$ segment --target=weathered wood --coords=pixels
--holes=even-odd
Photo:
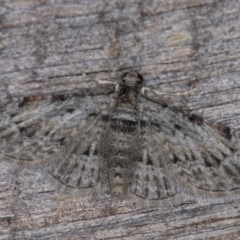
[[[145,86],[153,88],[158,91],[171,103],[215,122],[220,122],[238,131],[240,127],[239,116],[240,82],[239,78],[240,66],[239,48],[240,40],[240,2],[236,0],[220,1],[209,0],[199,1],[195,0],[165,1],[152,0],[146,1],[73,1],[36,1],[20,0],[18,1],[1,1],[0,64],[0,105],[4,105],[12,97],[28,96],[40,93],[49,94],[58,93],[64,90],[99,87],[94,80],[117,81],[121,74],[131,68],[138,70],[145,77]],[[151,207],[148,202],[136,203],[129,201],[112,203],[99,201],[94,205],[81,198],[58,193],[50,183],[44,179],[41,173],[19,168],[5,162],[0,162],[0,239],[185,239],[240,239],[240,198],[235,201],[211,204],[190,198],[174,205],[164,202]]]

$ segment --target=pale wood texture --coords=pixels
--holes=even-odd
[[[2,106],[7,103],[9,95],[16,97],[42,93],[47,94],[56,93],[70,89],[97,86],[94,80],[117,81],[120,74],[131,68],[139,71],[145,77],[145,86],[153,88],[158,91],[171,103],[215,122],[220,122],[238,131],[240,127],[240,78],[240,2],[236,0],[188,0],[170,1],[166,0],[126,1],[103,0],[97,1],[60,1],[1,0],[0,5],[0,101]],[[110,203],[100,202],[93,207],[80,197],[66,196],[56,192],[51,184],[44,179],[40,172],[25,171],[5,162],[0,162],[0,239],[179,239],[240,239],[240,200],[218,204],[190,200],[172,206],[161,204],[150,207],[145,203],[135,205],[130,202]]]

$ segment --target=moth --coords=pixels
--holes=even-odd
[[[45,173],[54,181],[68,189],[77,190],[100,188],[109,193],[112,198],[123,199],[132,194],[144,199],[153,200],[160,200],[187,193],[198,196],[227,196],[232,193],[237,194],[240,187],[240,175],[239,140],[228,127],[213,126],[199,117],[192,115],[188,115],[178,109],[172,107],[163,99],[155,94],[153,90],[147,90],[143,88],[143,77],[135,71],[130,71],[122,75],[121,80],[116,87],[96,91],[94,95],[78,96],[73,94],[71,98],[59,97],[34,101],[25,98],[21,102],[13,101],[1,109],[0,124],[0,159],[17,162],[28,165],[40,165]]]

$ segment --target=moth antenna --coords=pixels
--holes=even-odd
[[[159,95],[161,94],[164,95],[164,94],[167,95],[171,95],[178,96],[188,94],[193,92],[197,90],[197,88],[191,89],[193,90],[186,91],[182,93],[175,93],[169,92],[165,92],[154,90],[151,89],[146,87],[142,87],[143,94],[145,91],[146,90],[152,91]]]

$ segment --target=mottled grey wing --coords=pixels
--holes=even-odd
[[[177,189],[175,183],[169,177],[167,169],[167,165],[165,161],[164,152],[159,145],[158,139],[156,137],[156,132],[155,126],[153,126],[146,116],[143,116],[140,123],[140,146],[136,146],[140,149],[139,155],[137,158],[136,164],[134,168],[130,186],[130,191],[140,197],[145,198],[151,200],[157,200],[171,197],[177,195]]]
[[[198,190],[203,190],[206,194],[219,193],[240,189],[240,148],[239,139],[233,135],[228,127],[212,126],[205,122],[200,118],[193,115],[188,116],[176,110],[152,102],[146,101],[144,104],[144,113],[151,124],[152,128],[152,138],[155,139],[155,143],[159,152],[155,157],[166,166],[170,176],[180,189],[182,187],[190,189],[192,193],[198,193]],[[147,141],[150,145],[153,143]]]
[[[40,101],[14,102],[1,109],[0,124],[0,148],[1,158],[6,160],[13,159],[23,164],[27,163],[33,165],[38,162],[44,166],[53,177],[63,184],[68,186],[80,188],[81,187],[88,187],[94,185],[97,181],[100,162],[99,147],[100,136],[104,125],[103,115],[107,113],[109,96],[96,96],[92,97],[78,97],[53,101],[47,100]]]

